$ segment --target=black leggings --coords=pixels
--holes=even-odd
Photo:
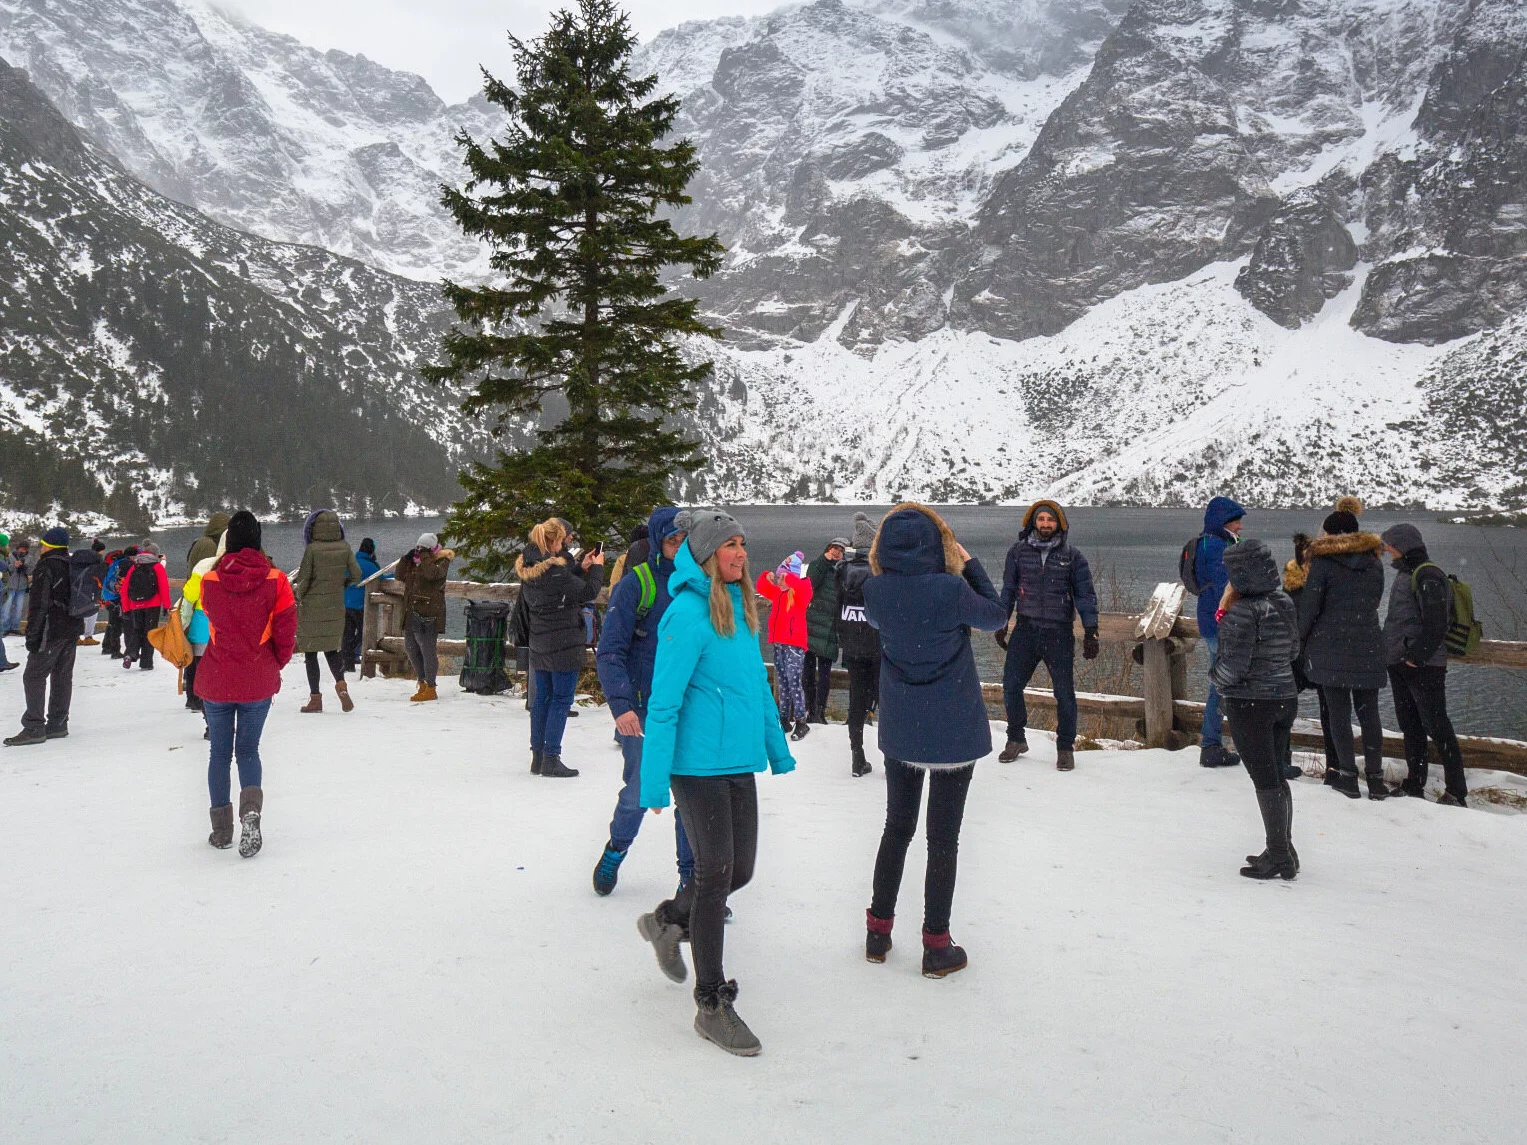
[[[1339,769],[1345,776],[1356,778],[1355,743],[1351,723],[1354,705],[1361,729],[1365,762],[1365,774],[1370,778],[1382,778],[1383,732],[1379,711],[1377,689],[1356,690],[1330,686],[1320,686],[1324,701],[1325,717]]]
[[[662,919],[688,927],[698,995],[721,985],[725,980],[723,961],[725,911],[728,895],[746,885],[753,875],[758,835],[758,815],[755,776],[751,773],[711,776],[671,775],[671,789],[694,854],[694,874],[681,888],[677,897],[660,905],[657,912]]]
[[[1288,784],[1283,769],[1290,756],[1290,737],[1298,706],[1297,699],[1241,699],[1222,697],[1221,702],[1230,726],[1235,745],[1257,790],[1273,790]]]
[[[862,750],[864,729],[867,716],[878,704],[879,659],[855,659],[844,660],[849,677],[848,729],[851,749]]]
[[[959,837],[966,799],[974,768],[971,764],[960,768],[932,770],[926,823],[928,859],[926,868],[924,930],[937,935],[948,931],[957,869]],[[916,830],[925,770],[888,757],[884,762],[887,790],[886,821],[875,866],[870,913],[881,919],[893,919],[908,848]]]
[[[830,696],[831,688],[831,675],[834,661],[808,651],[804,659],[803,687],[810,714],[823,715]]]
[[[1424,790],[1428,773],[1427,736],[1436,744],[1444,768],[1446,791],[1461,800],[1467,797],[1467,785],[1460,746],[1447,712],[1446,667],[1428,665],[1413,667],[1400,664],[1388,668],[1396,714],[1404,740],[1409,775],[1403,787],[1417,795]]]
[[[310,693],[315,695],[320,689],[319,652],[306,652],[305,657],[305,664]],[[345,674],[345,664],[341,653],[337,651],[327,651],[323,653],[335,682],[343,681]]]

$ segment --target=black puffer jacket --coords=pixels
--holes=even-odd
[[[1316,685],[1362,690],[1379,689],[1387,684],[1385,647],[1378,611],[1386,583],[1380,555],[1383,543],[1377,534],[1359,532],[1319,537],[1310,544],[1311,561],[1298,605],[1299,629],[1302,652],[1300,659],[1304,675]]]
[[[807,570],[807,579],[811,582],[813,591],[807,610],[808,648],[815,656],[834,663],[839,654],[837,623],[839,612],[839,572],[842,562],[835,562],[823,554],[812,561]]]
[[[533,545],[527,545],[516,562],[516,571],[522,582],[521,594],[526,604],[529,622],[530,666],[532,670],[557,672],[582,670],[586,659],[586,633],[581,613],[582,606],[597,596],[603,584],[603,566],[591,565],[585,574],[565,555],[547,556]]]
[[[1290,699],[1298,696],[1292,665],[1298,651],[1298,620],[1293,603],[1281,589],[1278,567],[1265,543],[1254,539],[1226,547],[1224,558],[1231,588],[1238,596],[1218,621],[1218,651],[1210,674],[1222,697],[1237,699]]]
[[[880,632],[869,622],[865,609],[864,585],[871,575],[867,550],[843,562],[837,573],[837,587],[839,603],[839,616],[837,624],[837,636],[845,660],[879,660],[881,653]]]

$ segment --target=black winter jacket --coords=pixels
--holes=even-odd
[[[869,621],[866,614],[864,586],[871,574],[867,550],[840,564],[836,579],[839,604],[837,627],[838,640],[844,659],[871,660],[878,661],[881,655],[880,633]]]
[[[1056,532],[1054,546],[1046,550],[1031,542],[1039,540],[1031,528],[1026,528],[1018,541],[1010,549],[1006,557],[1000,602],[1009,616],[1015,609],[1020,618],[1044,624],[1070,626],[1079,612],[1085,629],[1095,629],[1099,623],[1097,601],[1088,563],[1084,556],[1069,545],[1066,530]]]
[[[1310,545],[1311,561],[1298,604],[1301,663],[1305,678],[1317,685],[1360,690],[1380,689],[1387,684],[1385,647],[1378,611],[1384,590],[1384,571],[1379,556],[1383,543],[1377,534],[1360,532],[1319,537]]]
[[[1447,576],[1439,567],[1429,564],[1429,557],[1424,547],[1412,550],[1392,563],[1397,573],[1390,592],[1389,606],[1383,630],[1388,664],[1407,662],[1418,665],[1447,667],[1447,654],[1444,641],[1450,621],[1452,588]]]
[[[1292,665],[1298,653],[1298,619],[1293,603],[1281,589],[1278,568],[1266,543],[1251,539],[1226,548],[1224,555],[1230,585],[1239,595],[1219,621],[1217,653],[1210,674],[1222,697],[1237,699],[1292,699],[1298,695]]]
[[[83,620],[69,615],[71,588],[70,581],[69,552],[62,548],[44,550],[33,570],[27,608],[27,630],[24,644],[29,652],[41,651],[45,643],[51,645],[66,640],[73,641],[83,633]]]
[[[582,606],[597,596],[603,584],[603,566],[591,565],[585,574],[565,555],[547,556],[533,545],[527,545],[516,562],[516,570],[522,581],[521,595],[525,602],[528,618],[531,670],[563,672],[582,670],[586,660],[586,633],[581,613]]]

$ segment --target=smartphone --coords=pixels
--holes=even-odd
[[[599,541],[594,544],[592,551],[595,556],[602,554],[604,549],[604,541]]]

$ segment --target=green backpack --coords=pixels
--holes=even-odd
[[[1451,586],[1451,603],[1449,623],[1444,642],[1448,655],[1454,657],[1465,657],[1477,648],[1482,639],[1483,630],[1482,623],[1475,616],[1471,586],[1451,574],[1445,574]],[[1419,571],[1427,567],[1441,568],[1433,562],[1427,562],[1420,565],[1412,573],[1411,584],[1412,594],[1416,595]]]
[[[652,565],[648,562],[643,562],[630,571],[638,578],[640,594],[636,617],[638,623],[649,614],[656,601],[657,589],[655,574]]]

